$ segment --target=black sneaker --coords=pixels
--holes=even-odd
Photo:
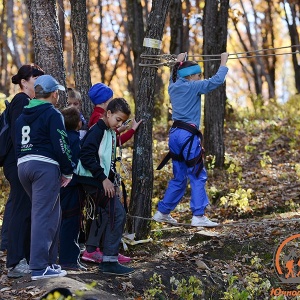
[[[135,271],[133,268],[127,267],[122,265],[117,262],[101,262],[99,266],[99,270],[105,274],[117,275],[122,276],[127,275],[134,272]]]

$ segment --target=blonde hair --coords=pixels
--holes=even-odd
[[[82,98],[80,92],[74,88],[70,88],[66,89],[68,90],[68,97],[71,98],[78,100],[81,104],[82,102]]]

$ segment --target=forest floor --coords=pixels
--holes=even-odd
[[[6,278],[5,256],[0,257],[0,299],[38,299],[48,291],[56,287],[67,287],[74,293],[81,291],[84,296],[77,295],[75,299],[232,299],[281,299],[276,297],[285,292],[290,291],[291,295],[295,295],[297,287],[294,283],[283,284],[276,271],[275,264],[275,253],[283,240],[292,235],[300,233],[300,214],[299,203],[300,199],[298,166],[299,158],[299,146],[291,147],[291,138],[288,133],[281,130],[288,125],[281,121],[269,123],[261,121],[250,128],[237,130],[234,126],[226,128],[226,170],[213,169],[209,160],[207,190],[212,203],[207,213],[210,218],[219,221],[222,226],[212,229],[197,228],[186,225],[174,225],[152,222],[151,241],[133,246],[128,244],[128,251],[122,253],[131,257],[133,261],[128,265],[135,268],[136,272],[126,277],[106,276],[99,272],[96,264],[88,264],[88,272],[69,272],[68,276],[49,280],[31,281],[30,277],[13,280]],[[171,215],[181,223],[189,224],[191,217],[187,195],[182,202]],[[285,262],[289,258],[300,258],[300,252],[297,241],[291,241],[288,248],[282,248],[281,259]],[[156,176],[156,181],[161,182],[162,194],[165,189],[167,181],[161,180]],[[297,272],[300,267],[294,266],[294,276],[297,284]],[[299,145],[299,141],[295,141],[294,145]]]

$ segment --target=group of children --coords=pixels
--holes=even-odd
[[[14,214],[23,216],[13,224],[10,221],[7,248],[7,257],[8,277],[20,277],[30,273],[33,280],[63,276],[67,274],[66,270],[86,270],[86,266],[80,261],[79,235],[82,230],[82,217],[84,204],[87,194],[95,208],[82,255],[84,261],[99,263],[99,270],[105,274],[125,275],[135,272],[133,268],[122,265],[131,259],[119,253],[119,247],[125,224],[126,214],[120,199],[120,177],[116,170],[116,148],[130,139],[143,120],[137,122],[133,120],[131,129],[123,133],[128,127],[124,125],[131,113],[128,103],[122,98],[113,98],[113,91],[107,86],[101,83],[94,84],[89,91],[89,96],[95,107],[88,124],[80,111],[81,99],[80,93],[74,89],[68,88],[68,106],[60,111],[56,107],[59,97],[59,90],[66,90],[51,75],[45,75],[42,70],[36,66],[30,69],[27,64],[28,73],[20,69],[16,83],[20,85],[22,92],[11,101],[19,106],[18,112],[11,111],[11,120],[14,124],[11,135],[14,144],[10,159],[4,166],[4,172],[11,185],[10,201],[15,208],[13,214],[7,211],[10,206],[6,205],[5,215],[14,220]],[[209,79],[201,80],[202,70],[197,63],[184,60],[186,53],[180,53],[173,69],[169,87],[169,93],[173,109],[173,124],[169,137],[170,157],[172,158],[174,178],[170,181],[165,197],[159,203],[153,219],[159,222],[177,222],[169,215],[182,198],[189,177],[192,189],[191,206],[193,216],[191,226],[213,227],[219,225],[205,217],[205,209],[208,204],[208,200],[205,190],[206,174],[202,158],[201,134],[198,129],[200,125],[201,96],[223,84],[228,69],[226,65],[228,53],[221,53],[221,65],[216,75]],[[18,185],[25,199],[20,208],[13,189]],[[11,248],[17,244],[22,246],[16,250]],[[25,225],[20,232],[16,229]],[[18,97],[22,99],[22,103],[17,102]],[[13,178],[17,174],[18,182]],[[17,235],[18,241],[12,241]],[[1,248],[3,251],[3,235]]]
[[[24,205],[29,206],[27,210],[18,210],[28,219],[27,234],[21,234],[19,243],[22,247],[17,247],[21,256],[11,255],[9,240],[5,246],[2,239],[1,251],[7,249],[8,267],[8,277],[17,278],[30,273],[32,280],[45,278],[65,276],[68,270],[87,270],[80,260],[80,251],[78,240],[82,222],[84,199],[88,193],[97,209],[91,229],[101,226],[102,233],[93,238],[96,249],[87,243],[84,255],[86,261],[100,263],[101,272],[110,274],[123,275],[131,273],[133,269],[120,264],[118,258],[123,264],[131,259],[118,253],[119,246],[124,228],[126,214],[120,200],[115,163],[117,145],[131,138],[140,123],[134,120],[125,138],[118,138],[117,134],[127,129],[127,126],[122,126],[132,112],[128,104],[124,98],[113,98],[113,92],[109,87],[101,83],[94,85],[90,90],[90,96],[95,105],[94,116],[89,129],[80,111],[81,95],[77,90],[69,88],[68,106],[60,111],[56,107],[59,97],[59,90],[66,90],[51,75],[30,73],[26,79],[21,70],[18,83],[20,87],[27,86],[27,81],[31,83],[32,95],[25,94],[26,102],[21,104],[22,108],[14,120],[15,128],[13,128],[15,145],[12,151],[16,153],[15,169],[21,185],[28,198]],[[12,224],[9,225],[9,235],[13,235]],[[12,215],[7,211],[9,224]],[[102,240],[103,252],[98,248]],[[13,206],[17,201],[12,197]],[[10,262],[10,257],[14,257],[14,261]],[[101,107],[100,114],[96,111]],[[96,252],[99,258],[94,258]],[[23,247],[26,241],[28,245]]]

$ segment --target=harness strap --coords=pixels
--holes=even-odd
[[[124,202],[123,204],[126,214],[128,213],[128,209],[127,198],[127,193],[124,181],[121,181],[122,190],[123,196],[123,202]]]
[[[178,128],[183,129],[188,131],[192,134],[189,139],[185,142],[181,149],[179,154],[174,153],[170,151],[166,155],[158,166],[157,170],[163,169],[162,168],[170,159],[171,158],[176,161],[185,161],[186,165],[189,167],[196,167],[196,165],[199,165],[196,172],[196,176],[198,176],[203,168],[204,164],[203,163],[203,155],[202,150],[198,156],[192,159],[188,159],[191,151],[192,143],[193,140],[195,136],[199,136],[201,141],[203,138],[202,133],[195,127],[184,122],[180,121],[174,121],[172,128]],[[185,148],[189,143],[188,155],[186,159],[186,161],[183,156],[183,152]]]
[[[187,123],[181,121],[175,120],[172,126],[172,128],[178,128],[183,129],[188,131],[194,135],[199,136],[201,140],[203,139],[202,134],[196,127]]]

